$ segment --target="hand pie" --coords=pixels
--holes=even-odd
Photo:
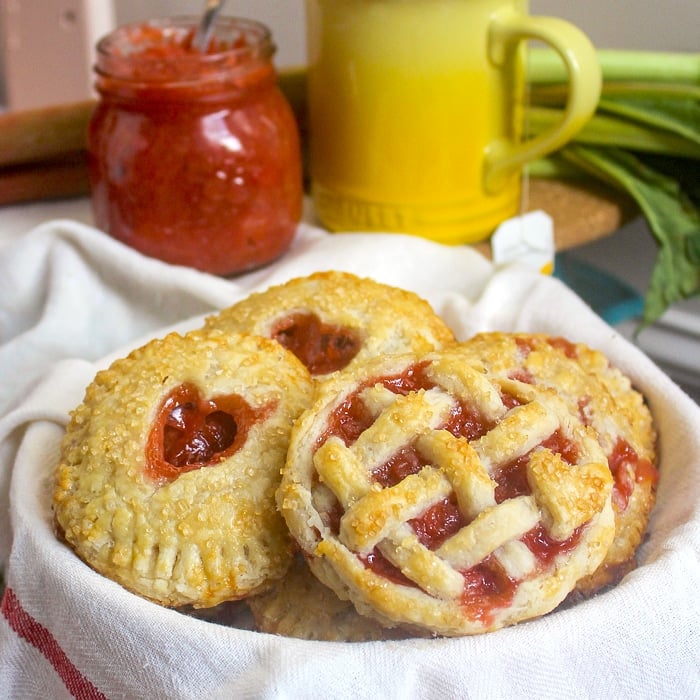
[[[428,302],[410,292],[343,272],[329,271],[295,279],[252,295],[206,319],[205,326],[231,332],[245,332],[275,339],[299,357],[315,378],[321,380],[334,371],[354,366],[373,356],[406,352],[424,353],[455,341],[453,333],[434,312]]]
[[[653,506],[658,475],[655,465],[655,445],[656,435],[650,412],[641,394],[632,387],[629,379],[611,365],[605,356],[583,344],[541,334],[510,333],[482,333],[462,344],[461,349],[467,358],[482,362],[492,374],[537,386],[552,388],[581,421],[594,429],[608,461],[613,478],[613,505],[616,523],[615,539],[603,563],[595,573],[579,582],[577,592],[583,595],[590,595],[605,586],[616,583],[635,566],[635,554],[647,527],[650,512]]]
[[[284,521],[275,508],[274,497],[288,445],[291,423],[309,403],[314,382],[300,362],[276,342],[259,337],[194,331],[184,336],[173,334],[147,344],[97,374],[68,425],[56,474],[54,508],[58,531],[87,564],[133,592],[164,605],[205,607],[245,596],[284,575],[292,560],[292,547]]]
[[[360,615],[349,601],[339,599],[334,592],[319,582],[311,572],[301,556],[297,556],[288,573],[262,593],[251,597],[247,601],[258,631],[309,640],[352,642],[407,638],[421,635],[400,628],[386,629],[376,620]]]
[[[604,455],[591,429],[582,425],[553,391],[504,378],[490,378],[480,364],[467,362],[462,354],[447,349],[423,355],[386,356],[334,376],[319,386],[315,402],[296,422],[277,498],[279,508],[315,575],[341,598],[349,598],[361,614],[376,617],[384,626],[415,625],[435,634],[453,636],[486,632],[549,612],[563,600],[579,580],[599,567],[613,538],[612,479]]]

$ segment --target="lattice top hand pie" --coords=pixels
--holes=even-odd
[[[315,378],[321,380],[334,371],[353,366],[381,354],[410,352],[421,353],[440,348],[454,341],[453,333],[435,313],[427,302],[411,292],[344,272],[328,271],[301,277],[252,295],[206,319],[207,327],[222,329],[228,332],[245,332],[275,339],[298,356]]]
[[[612,481],[605,457],[592,431],[581,424],[554,392],[504,378],[490,378],[479,364],[467,362],[461,354],[446,350],[422,356],[410,355],[380,358],[335,376],[320,386],[315,404],[302,415],[294,429],[277,501],[291,532],[303,550],[314,573],[342,598],[350,598],[361,613],[378,618],[384,625],[413,624],[440,635],[464,635],[492,630],[549,612],[563,600],[579,580],[599,567],[613,538]]]
[[[608,462],[613,478],[613,504],[616,520],[616,537],[601,567],[591,576],[581,580],[577,585],[577,592],[589,595],[617,581],[635,565],[635,554],[645,532],[654,502],[658,474],[655,464],[655,449],[656,433],[650,412],[641,394],[633,388],[628,377],[611,365],[603,354],[581,343],[572,343],[562,338],[538,334],[492,332],[479,334],[460,345],[460,351],[471,361],[482,362],[491,374],[554,390],[580,420],[594,429]]]
[[[292,422],[309,403],[313,384],[307,371],[292,354],[270,339],[195,330],[185,336],[174,334],[149,343],[97,374],[68,425],[56,474],[54,509],[59,532],[87,564],[134,592],[165,605],[206,607],[250,594],[285,573],[293,557],[287,529],[273,502],[285,456]]]

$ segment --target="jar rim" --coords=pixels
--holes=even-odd
[[[239,68],[252,60],[266,62],[271,59],[276,49],[269,28],[260,22],[246,18],[219,16],[215,21],[210,48],[206,51],[199,51],[192,48],[191,43],[199,23],[200,17],[186,15],[175,17],[158,18],[122,25],[100,39],[96,44],[97,60],[95,69],[97,73],[130,82],[177,82],[199,80],[204,76],[211,77]]]

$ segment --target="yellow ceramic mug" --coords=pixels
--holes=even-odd
[[[558,18],[528,16],[526,0],[306,0],[308,57],[309,61],[308,86],[312,190],[315,211],[322,224],[332,230],[403,231],[451,244],[475,242],[488,236],[501,221],[519,212],[522,168],[527,162],[559,148],[579,130],[595,110],[600,93],[601,77],[595,49],[576,27]],[[521,143],[526,39],[543,41],[558,51],[568,71],[569,99],[562,121],[551,132]]]

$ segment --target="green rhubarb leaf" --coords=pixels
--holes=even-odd
[[[607,114],[598,110],[572,139],[573,143],[607,147],[618,147],[631,150],[700,159],[700,143],[665,127],[661,128],[621,115]],[[525,127],[527,136],[536,136],[554,128],[562,119],[562,109],[532,105],[526,110]]]
[[[650,167],[678,181],[681,188],[684,192],[694,203],[696,207],[700,208],[700,159],[676,157],[662,154],[635,153],[636,156]]]
[[[670,100],[694,101],[697,103],[700,99],[700,83],[695,85],[669,82],[664,83],[631,80],[622,82],[614,82],[604,81],[601,90],[601,99],[610,98],[614,100],[630,98],[637,99],[646,98],[652,100],[658,104]],[[551,106],[563,108],[568,100],[570,90],[568,82],[545,84],[534,84],[529,86],[529,102],[534,105]]]
[[[642,327],[656,321],[672,303],[700,293],[700,211],[681,188],[677,180],[650,167],[630,152],[615,148],[600,148],[576,145],[569,145],[560,152],[562,157],[573,164],[627,192],[638,204],[658,245],[658,252],[645,298]]]
[[[604,83],[611,82],[671,83],[694,86],[700,85],[700,52],[673,52],[639,51],[616,49],[598,49],[596,53],[601,69]],[[564,62],[553,48],[543,47],[529,47],[527,59],[527,72],[528,82],[535,84],[562,83],[567,81],[567,73]]]
[[[640,123],[667,130],[678,134],[700,145],[700,101],[692,99],[661,99],[644,96],[629,96],[627,97],[613,97],[601,98],[598,105],[598,111],[611,113],[628,118]]]
[[[700,236],[694,236],[687,239],[687,255],[690,262],[695,265],[700,265]]]

